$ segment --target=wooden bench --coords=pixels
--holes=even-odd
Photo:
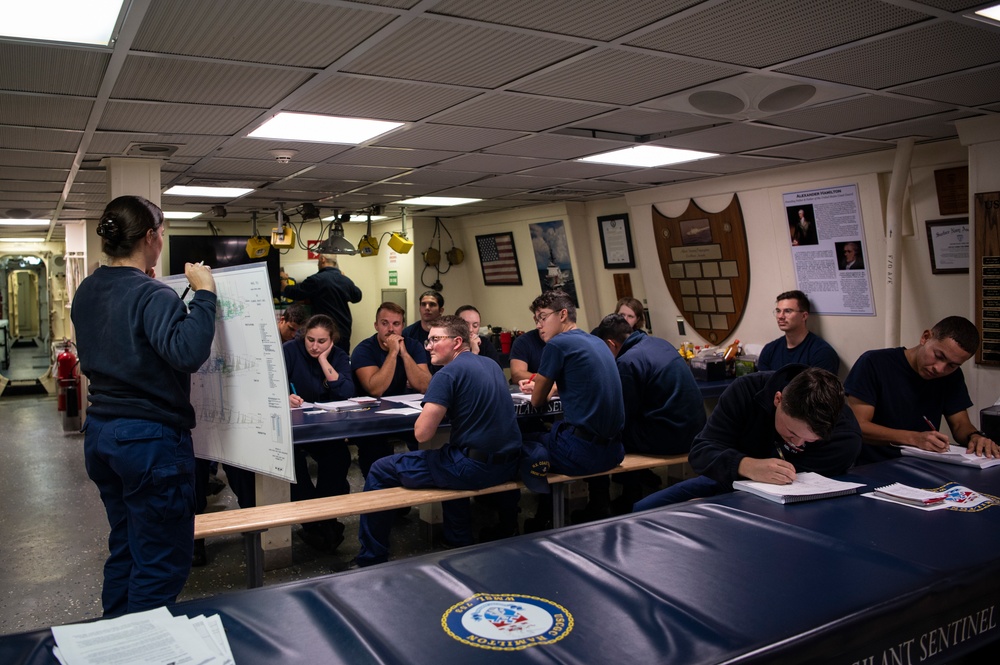
[[[412,489],[398,487],[306,500],[200,514],[195,517],[195,539],[239,533],[243,534],[247,565],[248,588],[263,586],[263,559],[260,537],[261,532],[271,528],[417,506],[432,503],[522,489],[524,485],[519,480],[476,490]],[[568,482],[599,476],[687,463],[687,455],[661,456],[628,454],[620,465],[608,471],[587,476],[548,475],[553,504],[553,526],[557,528],[565,525],[564,504],[565,488]]]

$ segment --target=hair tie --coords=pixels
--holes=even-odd
[[[116,220],[107,216],[102,218],[97,227],[97,234],[109,242],[115,242],[121,237],[121,230]]]

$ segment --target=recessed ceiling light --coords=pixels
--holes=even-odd
[[[441,197],[429,196],[424,196],[393,202],[393,205],[417,205],[440,206],[452,206],[466,204],[481,201],[483,199],[475,198]]]
[[[704,159],[718,156],[718,153],[712,153],[655,146],[644,145],[612,151],[578,159],[575,161],[639,167],[656,167]]]
[[[228,199],[239,198],[255,190],[248,188],[222,187],[192,186],[184,186],[178,185],[170,188],[163,192],[164,195],[183,196],[197,196]]]
[[[402,126],[404,123],[357,118],[353,118],[308,114],[281,112],[250,133],[247,137],[328,143],[347,144],[358,144]]]
[[[0,238],[0,242],[21,243],[41,243],[45,242],[45,238],[35,237],[26,237],[22,238]]]
[[[974,12],[977,16],[991,20],[993,22],[1000,22],[1000,5],[995,5],[983,8]]]
[[[351,214],[348,221],[353,222],[365,222],[369,219],[367,215],[363,214]],[[372,222],[381,220],[388,219],[388,216],[384,215],[372,215],[370,219]],[[339,219],[338,215],[333,215],[322,219],[322,221],[330,222]]]
[[[0,226],[33,226],[38,227],[50,225],[50,220],[13,220],[5,219],[0,221]]]
[[[4,3],[3,20],[0,30],[0,36],[32,40],[109,46],[124,0],[89,0],[85,3],[78,0],[35,0],[31,2],[16,2]]]
[[[195,218],[202,214],[201,212],[166,211],[164,211],[163,214],[165,219],[172,220],[187,220]]]

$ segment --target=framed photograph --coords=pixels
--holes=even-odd
[[[485,285],[521,285],[522,281],[512,232],[476,236],[476,243],[478,251]]]
[[[932,272],[934,274],[956,274],[969,272],[969,258],[970,240],[968,217],[937,220],[926,220],[926,226]]]
[[[598,217],[598,222],[605,269],[626,268],[635,268],[635,263],[628,214],[624,214]]]

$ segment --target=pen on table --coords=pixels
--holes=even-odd
[[[187,284],[189,285],[185,288],[180,297],[182,301],[187,295],[190,292],[191,288],[190,284]],[[201,266],[204,265],[204,261],[200,261],[197,265]]]
[[[930,419],[925,416],[922,416],[923,419],[933,433],[938,431],[934,424],[930,421]]]

